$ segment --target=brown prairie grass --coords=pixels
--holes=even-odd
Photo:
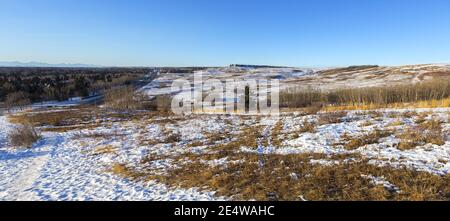
[[[423,122],[415,127],[408,128],[402,132],[397,135],[401,140],[397,146],[398,149],[403,150],[408,150],[416,148],[418,146],[428,144],[432,144],[441,146],[445,144],[446,139],[444,134],[442,131],[442,122],[434,119],[427,121]]]
[[[316,130],[316,126],[312,123],[306,120],[302,123],[301,127],[298,132],[299,134],[304,133],[314,133]]]
[[[279,120],[274,126],[272,130],[271,138],[271,142],[273,146],[277,146],[276,147],[281,145],[282,141],[280,138],[280,136],[282,133],[282,132],[284,125],[282,120]]]
[[[229,134],[220,132],[216,132],[210,133],[211,132],[206,132],[204,133],[207,140],[206,144],[213,145],[217,143],[215,142],[219,142],[224,140],[228,138],[229,136]]]
[[[192,142],[187,145],[187,147],[197,147],[205,145],[205,144],[204,142],[199,140],[196,140]]]
[[[382,118],[384,116],[383,112],[377,111],[367,111],[369,112],[364,113],[366,112],[362,112],[361,114],[369,116],[373,119],[380,118]],[[393,112],[389,113],[391,114],[395,113]],[[396,114],[395,116],[397,116]]]
[[[82,111],[72,110],[60,110],[62,111],[48,112],[28,113],[8,116],[11,123],[19,123],[28,122],[34,125],[39,126],[44,126],[48,125],[53,126],[65,126],[75,124],[82,121],[83,117]]]
[[[136,179],[145,175],[144,173],[138,172],[123,164],[119,164],[117,163],[111,166],[110,172],[124,178],[132,179]]]
[[[417,124],[420,124],[425,122],[426,120],[426,116],[428,115],[424,114],[419,115],[417,118],[416,118],[414,122]]]
[[[166,143],[176,143],[181,141],[181,135],[177,133],[172,133],[168,135],[167,135],[163,142]]]
[[[367,120],[361,124],[362,127],[366,127],[371,126],[374,124],[371,120]]]
[[[29,113],[24,113],[7,116],[10,122],[19,124],[24,123],[29,123],[35,126],[42,127],[46,127],[42,130],[57,132],[65,132],[71,130],[84,128],[87,129],[95,127],[103,123],[108,123],[120,121],[141,120],[151,115],[146,112],[135,112],[131,113],[119,112],[98,108],[91,106],[84,106],[76,109],[60,109],[62,110],[48,112],[44,111]]]
[[[163,175],[155,175],[150,172],[137,172],[123,166],[115,166],[116,173],[140,180],[157,180],[169,186],[186,188],[199,187],[204,190],[216,191],[216,195],[230,197],[234,200],[299,200],[303,198],[309,200],[448,200],[450,196],[450,176],[439,176],[424,172],[415,171],[404,168],[381,167],[374,165],[368,164],[366,160],[357,155],[336,155],[328,158],[322,154],[265,155],[261,156],[257,154],[228,152],[228,159],[233,160],[240,160],[239,163],[230,163],[225,166],[207,166],[200,160],[217,159],[224,156],[219,154],[205,155],[189,154],[190,162],[185,162]],[[381,185],[377,185],[361,175],[383,176],[389,182],[400,190],[400,192],[394,191]],[[310,163],[310,159],[323,159],[340,160],[339,164],[328,166]],[[358,158],[360,159],[352,162],[343,162],[342,159]],[[185,155],[179,159],[186,159]]]
[[[262,126],[260,125],[256,126],[250,126],[246,128],[241,132],[237,141],[239,145],[244,146],[251,148],[256,148],[258,145],[258,138],[260,138],[262,137],[261,132],[262,134]]]
[[[388,126],[388,127],[392,127],[404,125],[404,122],[399,119],[398,119],[395,121],[391,122]]]
[[[381,138],[387,137],[393,134],[393,132],[387,130],[383,130],[377,129],[368,134],[350,139],[347,143],[344,144],[344,148],[348,150],[353,150],[366,145],[378,143]]]
[[[217,152],[218,159],[221,158],[226,157],[238,150],[242,147],[245,147],[255,149],[258,147],[258,140],[261,136],[262,126],[258,125],[253,127],[247,126],[241,129],[240,133],[232,137],[230,137],[228,141],[213,145],[210,149]]]
[[[418,116],[419,114],[415,111],[406,111],[407,112],[403,112],[401,115],[402,117],[407,118],[409,119],[415,117],[413,116]]]
[[[115,154],[116,152],[116,148],[114,148],[114,147],[110,145],[105,145],[107,146],[100,146],[95,148],[93,152],[93,155],[112,154]]]
[[[372,110],[388,108],[394,109],[415,108],[431,108],[450,107],[450,97],[445,99],[441,99],[437,100],[436,99],[430,100],[426,100],[404,103],[402,102],[386,104],[364,103],[353,104],[337,105],[324,106],[322,109],[324,111],[334,111],[357,110]]]
[[[320,125],[333,124],[340,123],[342,122],[342,118],[346,116],[348,114],[344,111],[337,111],[335,112],[330,112],[322,113],[318,115],[318,124]]]

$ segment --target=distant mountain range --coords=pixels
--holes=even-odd
[[[8,62],[0,61],[0,67],[72,67],[76,68],[85,67],[102,67],[97,65],[83,64],[67,64],[69,63],[54,64],[39,62],[20,62],[16,61]]]

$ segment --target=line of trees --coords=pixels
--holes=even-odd
[[[109,88],[119,85],[128,85],[147,74],[150,69],[142,68],[51,68],[0,68],[0,102],[2,102],[8,107],[25,105],[31,102],[36,102],[52,100],[62,101],[74,96],[86,96],[97,93]]]
[[[433,80],[415,84],[402,84],[390,86],[377,87],[355,88],[342,89],[325,92],[314,88],[304,89],[290,89],[280,92],[280,107],[298,108],[314,106],[337,105],[359,105],[370,104],[385,105],[395,103],[409,103],[421,101],[440,100],[450,98],[450,78],[440,78]]]

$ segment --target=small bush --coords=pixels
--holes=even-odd
[[[173,134],[168,135],[164,141],[164,143],[176,143],[181,141],[181,135],[176,133],[171,133]]]
[[[23,107],[27,105],[31,104],[31,102],[29,98],[29,94],[25,92],[19,91],[20,92],[15,92],[11,93],[6,96],[5,106],[8,108],[19,107]]]
[[[31,148],[34,142],[35,143],[41,137],[37,130],[30,124],[23,124],[19,126],[18,126],[10,132],[9,137],[10,142],[13,146],[18,147],[20,147]]]
[[[125,86],[127,87],[116,88],[110,89],[105,92],[105,103],[108,108],[110,108],[118,110],[136,110],[142,108],[142,102],[138,101],[137,97],[135,95],[135,91],[133,87],[131,86]]]
[[[307,133],[305,132],[314,133],[315,131],[315,126],[312,122],[311,124],[310,122],[305,120],[302,124],[302,126],[299,131],[299,133]]]
[[[160,95],[162,96],[158,96],[155,98],[156,106],[158,111],[167,112],[169,112],[171,110],[171,106],[172,98],[168,95]]]

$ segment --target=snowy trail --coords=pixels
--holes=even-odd
[[[40,141],[34,146],[32,150],[19,150],[8,153],[3,153],[0,159],[6,162],[6,166],[1,163],[0,164],[1,166],[5,166],[4,168],[11,168],[14,170],[1,170],[3,179],[1,183],[0,181],[1,186],[0,190],[5,190],[4,192],[0,192],[0,199],[5,200],[14,200],[18,201],[33,200],[40,200],[33,188],[35,182],[40,177],[41,171],[50,158],[54,148],[55,148],[62,142],[62,138],[59,136],[55,136]],[[6,174],[12,172],[14,173]]]
[[[173,189],[159,183],[153,182],[144,183],[134,182],[119,177],[107,172],[111,162],[107,157],[87,155],[76,140],[71,140],[69,134],[43,133],[43,139],[39,141],[30,149],[17,149],[9,147],[6,141],[8,131],[12,126],[7,120],[5,116],[0,116],[0,201],[24,201],[35,200],[56,201],[91,200],[174,200],[221,200],[214,196],[214,192],[200,192],[196,188],[186,189]]]
[[[17,179],[12,182],[7,191],[5,195],[5,200],[15,200],[19,201],[38,200],[37,196],[32,190],[32,186],[35,181],[39,176],[41,168],[45,164],[48,159],[48,155],[43,156],[34,158],[29,164],[23,172],[24,173],[18,174]]]

